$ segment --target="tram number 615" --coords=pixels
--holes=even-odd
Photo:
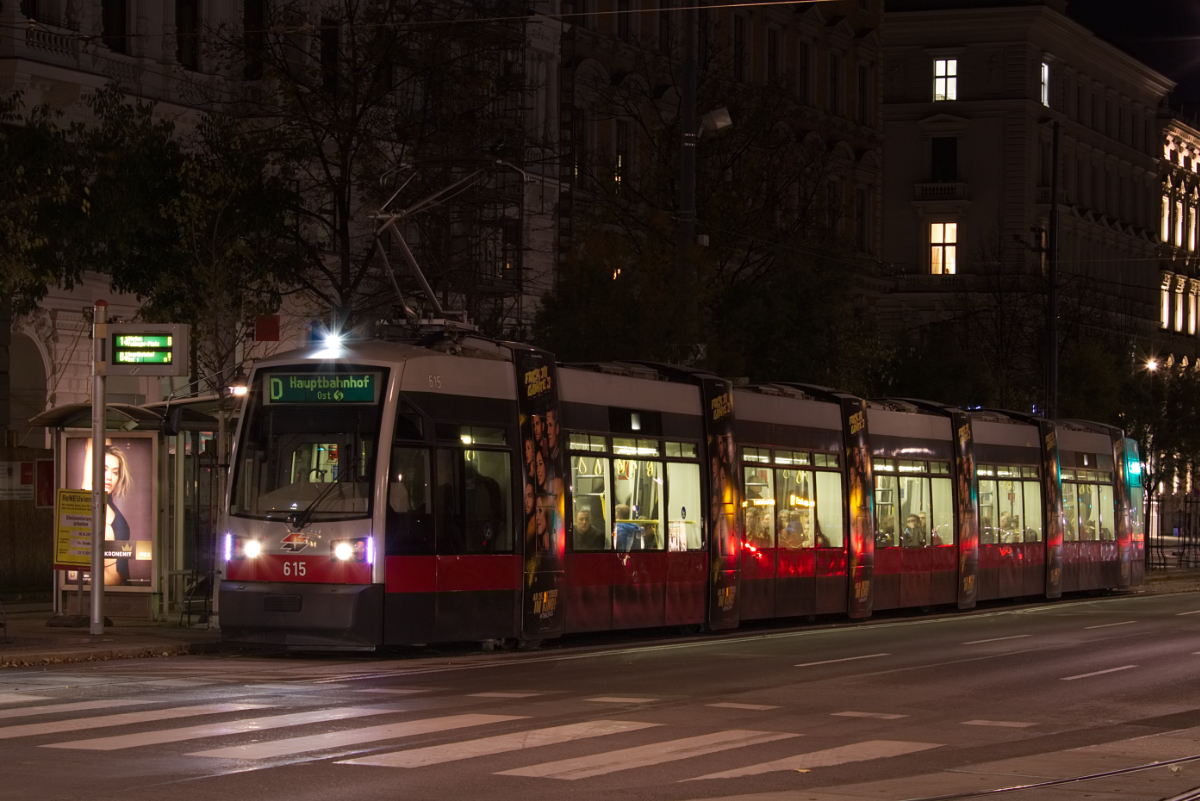
[[[441,389],[442,385],[442,377],[439,375],[430,374],[428,377],[428,384],[430,389]]]
[[[306,575],[306,563],[297,561],[292,562],[286,561],[283,564],[283,573],[285,577],[302,577]]]

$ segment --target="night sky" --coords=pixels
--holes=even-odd
[[[1189,113],[1200,113],[1200,0],[1070,0],[1068,14],[1103,38],[1119,46],[1156,70],[1180,84],[1173,94],[1173,105],[1185,104]]]

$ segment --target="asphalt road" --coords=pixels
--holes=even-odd
[[[1200,593],[1062,601],[1051,605],[808,629],[761,631],[715,637],[416,658],[237,656],[182,657],[0,671],[0,798],[9,801],[64,799],[312,800],[341,799],[716,799],[843,801],[961,797],[999,788],[1038,785],[998,796],[1007,799],[1162,799],[1200,785]],[[1055,784],[1085,774],[1097,778]]]

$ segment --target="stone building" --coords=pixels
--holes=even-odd
[[[1104,315],[1103,327],[1145,339],[1159,327],[1161,154],[1158,112],[1174,83],[1066,17],[1063,0],[892,0],[885,19],[883,111],[887,146],[884,185],[883,259],[895,277],[889,303],[894,320],[932,314],[963,293],[990,291],[1000,275],[1026,275],[1034,287],[1042,275],[1051,202],[1053,131],[1059,129],[1058,204],[1060,223],[1060,292]]]
[[[162,2],[155,0],[11,0],[0,5],[0,96],[20,92],[27,107],[43,104],[63,114],[65,122],[87,122],[92,118],[84,97],[109,83],[118,82],[133,96],[157,102],[156,114],[186,126],[203,99],[233,92],[246,77],[241,64],[231,66],[214,45],[214,32],[223,28],[237,32],[263,19],[270,0],[219,0],[215,2]],[[524,37],[516,63],[526,100],[516,104],[526,139],[515,148],[525,156],[529,181],[515,183],[516,209],[509,212],[513,224],[503,226],[504,236],[454,251],[478,262],[480,276],[474,287],[488,296],[506,317],[499,322],[510,331],[529,326],[540,298],[555,278],[557,240],[555,210],[559,193],[557,97],[560,47],[564,26],[554,17],[532,12],[517,29]],[[0,430],[11,429],[10,439],[29,439],[22,422],[45,406],[88,400],[90,359],[86,346],[71,347],[87,325],[87,310],[95,299],[108,299],[112,312],[127,320],[137,315],[138,301],[112,293],[98,275],[72,290],[54,290],[34,315],[13,319],[11,347],[0,338]],[[313,310],[297,307],[283,324],[283,342],[246,347],[242,357],[289,344],[288,336],[303,337]],[[112,391],[128,400],[155,401],[171,390],[169,384],[143,379]],[[533,3],[537,11],[556,14],[557,0]],[[314,2],[307,17],[318,22],[327,9]],[[7,312],[0,308],[0,322],[8,331]],[[308,56],[319,58],[315,44]]]
[[[1171,112],[1162,119],[1162,200],[1159,238],[1161,243],[1160,288],[1160,325],[1163,350],[1179,359],[1189,357],[1195,363],[1197,352],[1197,338],[1200,334],[1200,279],[1198,253],[1197,213],[1200,202],[1200,132],[1193,121]]]

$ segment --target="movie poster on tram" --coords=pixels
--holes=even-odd
[[[736,467],[737,463],[732,385],[728,381],[714,377],[704,377],[701,381],[706,414],[705,421],[711,498],[708,521],[712,539],[711,564],[711,589],[709,624],[711,628],[726,628],[736,626],[739,620],[737,595],[740,575],[739,563],[743,524],[741,483]]]
[[[550,634],[561,630],[563,621],[560,594],[565,556],[565,517],[566,445],[561,426],[557,372],[553,355],[540,349],[514,350],[514,362],[516,367],[522,462],[525,580],[523,606],[523,630],[526,635]]]
[[[959,551],[958,609],[973,608],[976,604],[978,593],[979,535],[979,498],[972,488],[977,486],[972,423],[968,413],[960,410],[951,410],[951,424],[954,432],[956,491],[956,510]]]
[[[865,403],[857,398],[842,396],[840,400],[844,428],[850,520],[847,563],[849,581],[848,613],[851,618],[862,618],[870,615],[873,607],[873,575],[875,538],[874,513],[874,484]]]
[[[149,591],[153,583],[153,544],[156,529],[155,512],[155,476],[152,439],[144,437],[115,436],[106,438],[104,446],[104,488],[107,496],[104,555],[105,559],[104,586]],[[92,490],[91,470],[92,439],[84,437],[67,437],[65,488]]]
[[[1061,598],[1062,590],[1064,523],[1062,499],[1061,473],[1056,428],[1053,421],[1039,420],[1039,430],[1042,440],[1042,453],[1045,495],[1046,588],[1046,598]]]

